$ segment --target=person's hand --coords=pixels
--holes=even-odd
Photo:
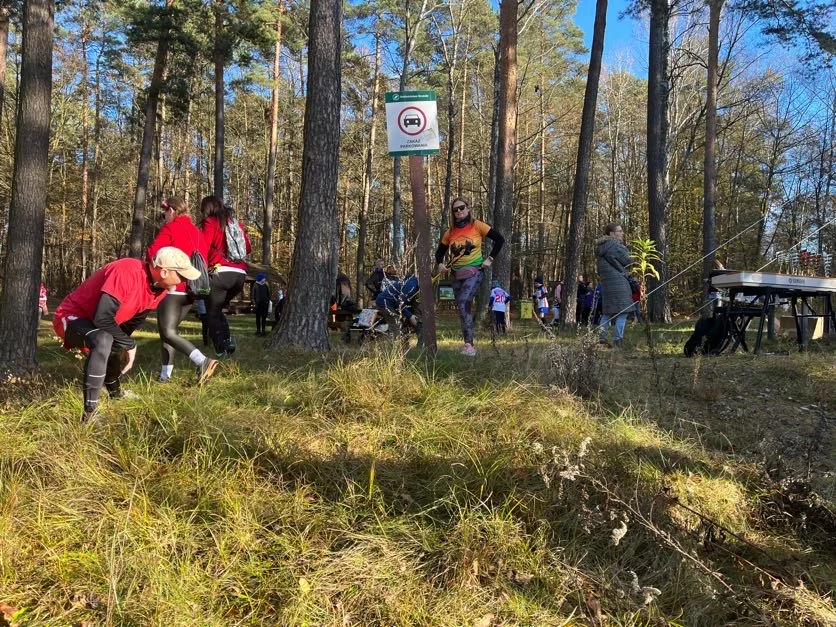
[[[124,360],[125,364],[121,371],[121,374],[125,374],[130,371],[135,361],[137,349],[135,345],[133,348],[129,349],[125,352]]]
[[[491,266],[493,261],[492,257],[488,256],[483,261],[482,266],[486,268],[492,267]]]
[[[445,274],[449,272],[448,268],[442,263],[439,263],[437,267],[437,271],[441,274]]]

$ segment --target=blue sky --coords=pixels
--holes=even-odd
[[[636,75],[645,75],[646,58],[647,54],[646,25],[630,17],[619,18],[629,4],[626,0],[609,0],[608,5],[604,49],[604,65],[627,63],[627,69],[631,69]],[[595,0],[579,0],[575,21],[584,34],[584,42],[587,48],[591,48],[596,3]]]

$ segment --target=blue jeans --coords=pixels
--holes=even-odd
[[[627,312],[617,315],[614,320],[615,324],[614,341],[619,342],[623,339],[627,316]],[[609,325],[612,318],[609,314],[602,314],[600,322],[600,340],[607,341]]]

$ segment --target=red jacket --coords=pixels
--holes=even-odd
[[[202,254],[209,267],[210,264],[208,260],[209,248],[201,232],[192,222],[188,215],[179,215],[170,222],[163,225],[156,237],[149,246],[146,253],[147,260],[149,264],[158,250],[163,247],[170,246],[178,248],[189,256],[196,250]],[[180,283],[174,291],[185,293],[186,289],[185,283]]]
[[[217,265],[226,267],[237,268],[246,272],[247,267],[245,262],[234,262],[227,259],[226,235],[224,229],[220,224],[216,217],[210,216],[205,218],[202,227],[202,234],[209,248],[207,262],[210,270]],[[250,255],[251,249],[251,244],[247,235],[243,224],[239,220],[239,224],[243,232],[246,246],[246,253]]]

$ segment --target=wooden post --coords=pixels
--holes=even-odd
[[[432,271],[429,220],[427,210],[424,179],[423,156],[409,156],[410,180],[415,224],[417,239],[417,267],[420,293],[421,297],[421,313],[422,329],[419,340],[423,345],[430,359],[435,359],[437,352],[437,344],[435,318],[435,296],[432,283]]]

